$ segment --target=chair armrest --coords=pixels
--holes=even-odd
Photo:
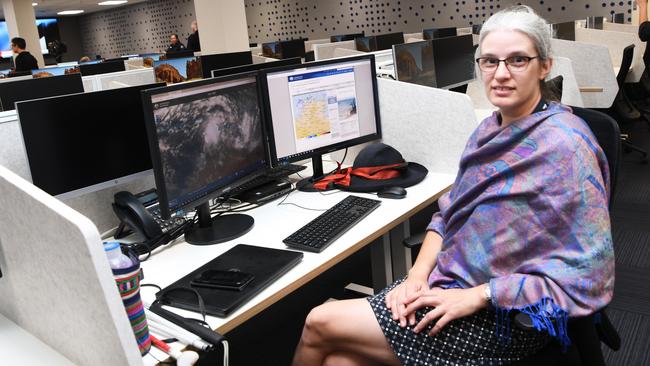
[[[426,231],[415,235],[413,235],[404,239],[403,244],[406,248],[413,248],[422,245],[423,242],[426,235]]]
[[[604,309],[596,314],[596,330],[601,341],[607,345],[611,349],[615,351],[619,350],[621,346],[621,339],[618,333],[609,319]]]

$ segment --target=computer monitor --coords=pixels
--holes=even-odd
[[[151,162],[140,94],[141,90],[164,85],[160,83],[110,90],[75,94],[21,102],[16,104],[32,180],[34,184],[46,192],[61,199],[67,199],[120,184],[151,174]]]
[[[480,33],[482,29],[482,24],[476,24],[472,25],[472,34],[476,35],[480,35]]]
[[[381,138],[381,134],[374,55],[363,55],[344,59],[335,59],[311,63],[300,66],[290,66],[262,72],[265,91],[265,109],[267,117],[272,165],[276,166],[312,157],[314,175],[312,181],[323,177],[322,155],[334,151]]]
[[[199,57],[186,57],[188,58],[170,59],[166,59],[153,62],[154,73],[157,81],[172,84],[184,82],[190,80],[195,80],[203,78],[203,73],[201,65],[201,61]]]
[[[432,87],[436,86],[436,81],[435,66],[433,56],[433,50],[432,41],[422,41],[396,45],[393,46],[393,60],[395,75],[398,81],[407,82]]]
[[[299,65],[302,63],[300,58],[296,57],[269,62],[264,62],[255,64],[251,64],[242,66],[232,67],[214,70],[211,71],[211,77],[218,77],[237,74],[246,73],[267,69],[284,66],[293,65]]]
[[[232,189],[247,182],[266,171],[268,164],[257,74],[249,74],[210,79],[146,91],[142,93],[156,184],[162,217],[167,218],[175,211],[197,208],[198,222],[185,233],[185,238],[188,243],[199,245],[215,244],[233,239],[247,232],[253,225],[252,217],[245,215],[222,215],[211,219],[209,203],[211,199],[226,195]]]
[[[433,48],[433,53],[435,68],[436,83],[433,87],[449,89],[466,84],[475,79],[474,70],[474,55],[473,36],[470,34],[453,37],[440,38],[431,40]]]
[[[392,46],[396,44],[401,44],[405,42],[403,32],[395,32],[397,33],[392,33],[379,35],[375,36],[376,40],[376,44],[377,50],[385,50],[392,49]]]
[[[430,40],[438,38],[450,37],[457,36],[457,28],[437,28],[427,29],[423,30],[423,40]]]
[[[362,33],[348,34],[340,35],[330,36],[330,42],[334,43],[337,42],[350,41],[354,40],[359,37],[364,37],[365,33],[363,31]]]
[[[189,49],[178,50],[180,51],[167,52],[165,55],[167,59],[185,58],[194,56],[194,51]]]
[[[267,42],[262,44],[262,52],[263,56],[271,58],[282,59],[282,53],[281,46],[279,41],[274,41],[276,42]]]
[[[243,52],[223,53],[219,54],[205,55],[200,56],[203,78],[211,78],[211,71],[213,70],[244,65],[248,65],[253,63],[251,51],[245,51]]]
[[[78,93],[83,93],[84,89],[80,73],[71,74],[52,77],[22,80],[18,80],[13,82],[0,83],[0,110],[6,111],[15,109],[15,103],[21,101]]]
[[[603,26],[604,21],[604,17],[600,16],[595,16],[597,17],[588,17],[587,20],[587,28],[594,29],[598,29],[603,30],[604,24]]]
[[[118,60],[120,61],[107,61],[99,63],[91,64],[86,64],[86,63],[79,65],[80,72],[84,76],[96,75],[115,72],[124,71],[126,70],[124,61]]]
[[[97,59],[99,60],[94,60],[79,62],[79,64],[95,64],[100,63],[105,61],[101,59]]]
[[[624,24],[625,22],[625,13],[614,13],[616,14],[612,14],[612,21],[613,23]]]
[[[64,75],[75,73],[79,73],[80,71],[79,66],[73,66],[69,67],[50,67],[39,69],[30,70],[34,78],[39,78]]]
[[[365,36],[363,37],[359,37],[355,38],[355,46],[356,50],[364,52],[372,52],[377,51],[377,44],[376,37],[374,36]]]
[[[298,39],[296,40],[288,40],[280,42],[281,56],[282,59],[288,58],[299,57],[304,58],[306,53],[305,48],[305,39]]]
[[[570,22],[558,23],[551,25],[551,29],[553,38],[571,41],[575,41],[576,34],[575,29],[575,21]]]
[[[104,60],[104,62],[120,61],[124,61],[128,60],[128,57],[117,57],[113,58],[109,58]]]

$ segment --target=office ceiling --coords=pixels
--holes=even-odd
[[[81,15],[93,12],[112,9],[122,6],[130,5],[132,4],[145,2],[148,0],[127,0],[129,2],[121,5],[105,6],[99,6],[98,3],[104,0],[31,0],[34,2],[38,4],[38,5],[34,7],[36,16],[37,18],[52,17],[64,17],[61,15],[57,15],[58,12],[66,10],[85,10]],[[2,10],[0,7],[0,16],[5,17]]]

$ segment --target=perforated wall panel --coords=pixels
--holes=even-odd
[[[367,34],[377,34],[400,31],[407,32],[418,32],[425,28],[442,27],[464,27],[482,22],[494,12],[513,4],[522,3],[532,6],[550,22],[560,22],[613,13],[626,13],[626,21],[630,21],[632,1],[556,0],[519,1],[509,0],[402,0],[398,1],[376,0],[244,0],[250,41],[258,43],[275,40],[305,37],[312,39],[326,38],[335,34],[357,33],[363,31]],[[84,53],[90,55],[100,54],[104,57],[113,57],[125,54],[162,51],[167,47],[170,33],[177,32],[184,43],[190,31],[190,22],[195,19],[193,0],[151,0],[146,2],[78,17]]]
[[[180,39],[184,44],[191,31],[190,26],[195,17],[194,4],[192,0],[151,0],[146,2],[117,8],[112,10],[93,13],[79,17],[79,24],[82,37],[83,52],[91,57],[98,54],[105,58],[116,57],[128,54],[165,51],[169,44],[169,38],[172,33],[178,33]]]
[[[352,0],[339,1],[296,0],[245,0],[250,41],[259,43],[269,41],[306,37],[312,39],[327,38],[331,35],[353,33],[379,34],[402,31],[406,33],[418,32],[425,28],[444,27],[465,27],[482,22],[493,13],[507,6],[521,3],[529,5],[551,22],[560,22],[613,13],[625,13],[628,21],[631,14],[632,1],[584,1],[569,0],[555,1],[469,0],[458,1],[452,0],[421,1]]]

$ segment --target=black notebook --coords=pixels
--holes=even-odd
[[[200,312],[197,296],[194,292],[187,289],[194,289],[200,294],[204,302],[206,314],[224,318],[261,291],[301,261],[304,253],[299,252],[261,247],[242,244],[236,246],[157,293],[156,297],[162,304],[193,311]],[[255,277],[241,291],[198,287],[191,287],[189,283],[201,273],[208,269],[223,270],[236,270],[249,273]]]

